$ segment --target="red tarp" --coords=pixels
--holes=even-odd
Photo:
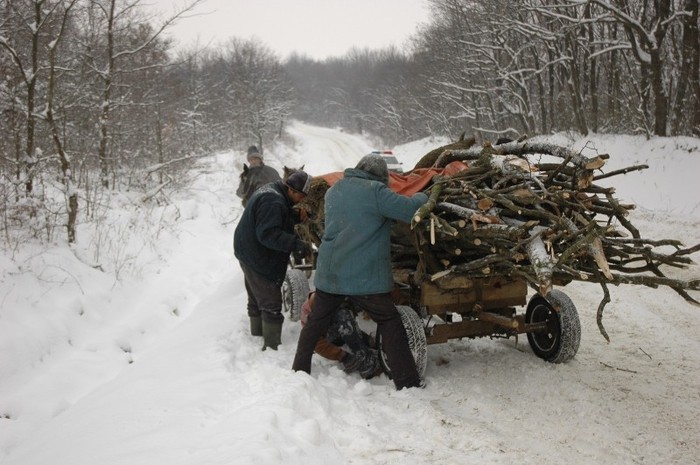
[[[425,168],[415,169],[406,174],[402,174],[390,172],[390,187],[393,191],[403,195],[411,195],[421,191],[429,185],[433,176],[443,174],[448,176],[464,170],[468,169],[467,165],[459,161],[453,161],[444,168]],[[331,186],[343,177],[343,172],[334,172],[326,174],[320,176]]]

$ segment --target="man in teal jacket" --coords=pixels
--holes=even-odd
[[[327,191],[325,199],[325,230],[319,250],[315,276],[316,298],[306,325],[302,328],[292,369],[310,373],[312,355],[317,341],[326,331],[333,315],[346,297],[369,314],[377,324],[377,335],[382,337],[384,351],[397,389],[419,386],[421,382],[409,346],[405,330],[390,295],[393,285],[390,257],[391,220],[410,222],[415,211],[429,200],[425,194],[418,193],[411,197],[402,196],[390,190],[388,169],[385,160],[376,154],[363,157],[354,169],[346,169],[343,178]]]

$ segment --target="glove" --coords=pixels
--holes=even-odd
[[[341,361],[343,365],[345,373],[351,373],[358,370],[361,364],[359,360],[354,354],[347,352]]]
[[[363,379],[369,379],[381,373],[381,368],[380,368],[378,352],[372,349],[368,349],[356,354],[356,358],[359,359],[359,366],[357,370]]]
[[[307,221],[309,218],[309,214],[305,208],[299,208],[298,214],[301,222]]]
[[[296,246],[294,251],[295,257],[298,257],[303,258],[308,257],[311,251],[311,246],[305,242],[300,240],[296,242]]]

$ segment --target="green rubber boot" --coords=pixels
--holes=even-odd
[[[250,316],[250,329],[251,335],[256,336],[262,336],[263,334],[262,324],[262,320],[260,316]]]
[[[264,342],[262,349],[263,351],[269,348],[273,350],[277,350],[281,342],[282,321],[276,322],[269,322],[262,319],[262,334]]]

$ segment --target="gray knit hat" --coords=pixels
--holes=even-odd
[[[385,184],[389,185],[389,173],[386,161],[383,157],[375,154],[368,154],[361,158],[355,168],[364,171],[373,175]]]
[[[253,145],[248,148],[247,153],[247,158],[249,162],[251,158],[258,158],[262,160],[262,156],[258,150],[257,146]]]
[[[312,177],[303,171],[296,171],[289,176],[286,181],[286,185],[290,188],[298,192],[308,195],[310,188]]]

